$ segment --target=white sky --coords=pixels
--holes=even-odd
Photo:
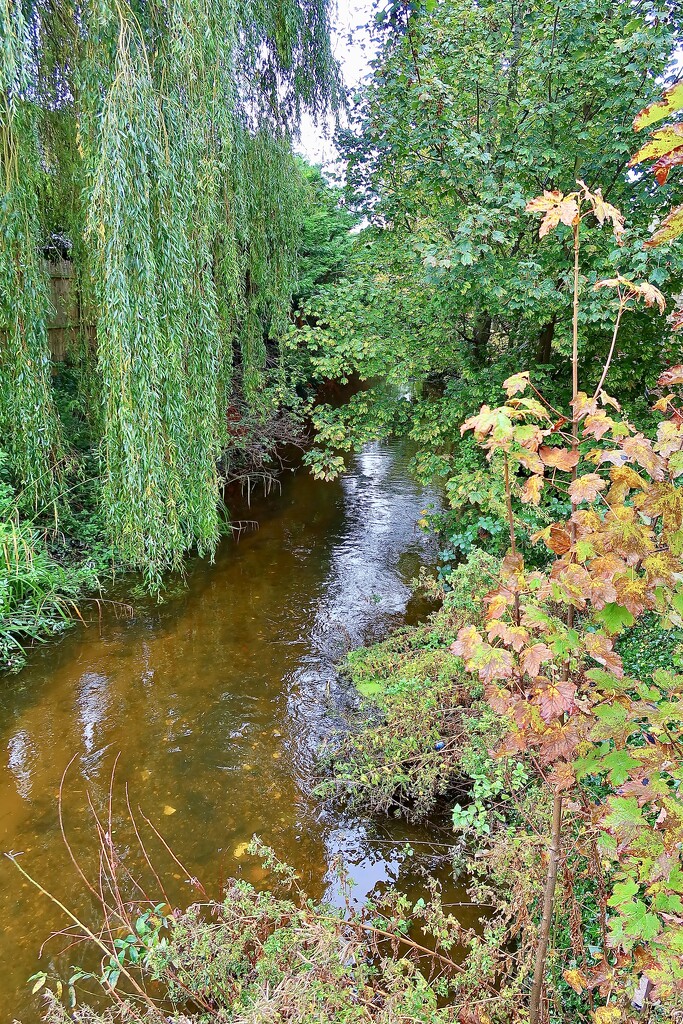
[[[333,52],[340,64],[344,80],[352,88],[359,85],[367,72],[372,55],[369,42],[363,28],[373,16],[375,0],[338,0],[336,11],[333,15]],[[311,163],[327,165],[335,162],[336,152],[331,136],[333,126],[329,123],[317,126],[307,114],[302,121],[300,144],[296,147]]]

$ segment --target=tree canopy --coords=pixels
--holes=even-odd
[[[568,229],[542,244],[524,212],[528,197],[547,191],[568,191],[582,178],[623,211],[628,227],[619,240],[600,236],[584,255],[580,358],[589,380],[610,344],[611,298],[590,288],[608,265],[632,280],[643,276],[673,293],[680,288],[683,265],[676,248],[645,249],[651,226],[671,205],[671,187],[647,187],[627,167],[637,143],[632,124],[635,115],[673,74],[671,59],[681,33],[679,4],[615,4],[605,1],[471,3],[467,0],[444,0],[440,3],[387,3],[381,8],[375,27],[379,50],[368,86],[358,95],[351,127],[343,136],[351,198],[372,222],[362,234],[346,282],[316,295],[304,339],[323,375],[354,373],[374,385],[341,410],[316,410],[321,445],[311,460],[322,474],[339,467],[331,453],[398,426],[410,430],[420,445],[425,474],[449,467],[438,456],[451,450],[455,428],[495,380],[530,362],[541,363],[552,377],[557,359],[569,352],[571,329],[571,275],[566,257],[572,242]],[[668,356],[660,325],[650,311],[640,311],[624,329],[614,370],[620,392],[642,399],[643,381],[653,385]]]

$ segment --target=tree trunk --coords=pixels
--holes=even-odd
[[[486,312],[479,314],[474,324],[472,341],[475,359],[479,365],[483,365],[486,359],[487,349],[490,339],[492,331],[492,317]]]
[[[537,362],[540,364],[547,364],[551,362],[552,348],[552,344],[554,337],[556,322],[556,317],[554,316],[542,329],[539,335],[537,354]]]
[[[554,800],[551,841],[543,907],[543,912],[537,948],[533,983],[530,1000],[529,1016],[530,1024],[539,1024],[541,1017],[540,1009],[542,996],[547,952],[553,916],[556,885],[560,857],[563,799],[561,794],[556,794]]]

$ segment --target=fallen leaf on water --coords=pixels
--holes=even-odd
[[[246,852],[249,846],[249,842],[242,842],[237,846],[233,852],[233,856],[238,859],[242,857]]]
[[[170,805],[165,805],[163,811],[164,815],[170,816],[176,813],[176,808]]]

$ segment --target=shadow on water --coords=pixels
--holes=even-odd
[[[371,821],[322,807],[311,794],[315,749],[329,726],[330,701],[334,698],[335,665],[349,648],[382,636],[391,625],[404,621],[411,596],[409,582],[431,551],[414,526],[422,507],[438,498],[410,480],[403,455],[391,446],[371,445],[354,460],[347,475],[333,485],[316,482],[305,472],[285,473],[281,490],[251,506],[260,529],[222,543],[213,566],[199,560],[190,568],[187,588],[161,605],[143,600],[131,621],[111,617],[34,652],[28,668],[16,679],[5,679],[0,690],[0,749],[5,760],[0,775],[0,850],[23,851],[22,865],[75,910],[83,907],[83,894],[60,838],[56,802],[62,772],[75,754],[66,795],[65,821],[77,855],[92,859],[94,835],[87,811],[87,790],[98,808],[105,808],[112,766],[118,753],[118,787],[128,784],[132,802],[154,821],[180,858],[216,897],[223,879],[237,872],[258,884],[264,874],[242,851],[255,832],[297,869],[311,894],[339,900],[332,863],[339,854],[349,866],[359,900],[379,885],[397,880],[415,895],[425,886],[403,849],[435,840],[434,833],[396,821]],[[6,1020],[18,1015],[27,1024],[38,1019],[38,1003],[29,997],[25,979],[38,968],[37,950],[51,930],[64,925],[49,903],[27,885],[8,861],[0,862],[1,967],[0,1014]],[[114,814],[123,817],[125,798]]]

